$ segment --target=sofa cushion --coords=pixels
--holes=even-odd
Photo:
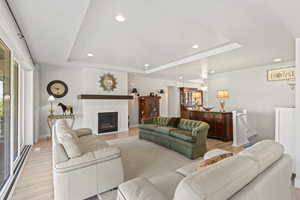
[[[174,117],[170,118],[170,119],[167,126],[170,126],[176,128],[178,125],[180,121],[180,118]]]
[[[62,144],[58,143],[56,144],[54,144],[53,147],[53,151],[54,163],[57,164],[64,162],[68,160],[69,160],[67,153],[66,153],[64,148]]]
[[[273,163],[281,158],[284,152],[284,148],[282,145],[271,140],[266,140],[259,142],[239,153],[239,155],[246,156],[247,156],[259,163],[260,172],[264,171],[267,168]]]
[[[140,127],[138,128],[152,131],[155,131],[155,128],[158,126],[154,124],[142,124],[138,126]]]
[[[180,121],[178,125],[178,128],[185,130],[192,131],[194,128],[199,127],[202,122],[201,121],[191,120],[184,119],[180,119]]]
[[[258,164],[253,160],[245,156],[240,156],[239,155],[228,158],[208,167],[200,169],[183,179],[179,184],[176,190],[174,200],[181,200],[185,199],[194,200],[217,200],[230,199],[230,197],[241,189],[246,185],[253,179],[258,175]]]
[[[187,130],[179,129],[174,129],[170,131],[170,135],[176,138],[189,142],[194,142],[196,141],[196,137],[192,136],[192,132]]]
[[[78,129],[72,130],[75,131],[78,137],[80,137],[88,135],[92,135],[92,129],[88,128],[82,128]]]
[[[180,168],[175,171],[183,176],[187,176],[193,173],[198,170],[197,166],[199,162],[198,160],[196,161],[195,161]]]
[[[143,124],[139,126],[139,128],[152,131],[159,133],[166,134],[164,135],[169,135],[170,131],[174,129],[173,127],[164,126],[160,126],[152,124]]]
[[[177,186],[179,183],[179,182],[185,177],[180,174],[176,172],[169,172],[164,174],[150,178],[149,179],[150,182],[163,194],[168,198],[166,199],[173,199],[174,194]]]
[[[87,136],[83,136],[79,138],[79,140],[83,154],[84,153],[98,151],[96,150],[101,149],[109,146],[107,142],[104,140],[99,137],[101,136],[93,135],[89,135]]]
[[[78,157],[82,155],[82,152],[80,147],[79,140],[75,132],[70,129],[66,121],[67,120],[58,120],[56,124],[56,135],[59,143],[63,146],[66,153],[69,158],[73,158]]]
[[[60,142],[63,146],[69,158],[73,158],[81,156],[82,154],[81,148],[79,142],[77,138],[71,133],[72,131],[68,132],[64,132],[63,135],[59,136],[58,138]]]
[[[153,123],[161,126],[167,126],[169,122],[171,119],[172,118],[162,117],[157,117],[153,119]]]
[[[168,135],[169,135],[171,130],[175,130],[174,129],[173,127],[163,126],[159,126],[155,128],[155,131],[161,133]]]
[[[159,191],[149,180],[143,177],[139,177],[134,179],[133,179],[124,183],[120,184],[118,188],[118,195],[117,199],[120,200],[167,200],[166,196]]]

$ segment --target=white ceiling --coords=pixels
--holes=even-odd
[[[277,0],[192,0],[188,1],[160,0],[132,0],[128,1],[120,0],[25,0],[13,0],[11,3],[17,16],[36,61],[41,65],[46,64],[55,66],[82,67],[88,66],[106,68],[139,73],[144,73],[144,64],[150,63],[149,70],[160,70],[144,75],[155,78],[176,79],[182,74],[186,79],[193,79],[198,78],[201,71],[201,64],[204,58],[209,70],[219,72],[230,71],[245,68],[271,64],[274,58],[281,58],[285,61],[294,60],[294,37],[300,36],[300,1],[294,0],[281,1]],[[204,57],[200,57],[211,50],[233,43],[238,43],[242,47],[236,49]],[[200,59],[187,64],[179,64],[168,69],[162,68],[168,64],[185,59],[197,55]],[[118,24],[114,19],[117,14],[125,15],[126,21]],[[190,48],[195,44],[199,44],[199,49]],[[95,57],[88,57],[87,53],[93,53]]]

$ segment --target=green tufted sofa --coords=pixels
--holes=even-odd
[[[175,118],[159,117],[144,120],[139,127],[140,131],[139,137],[142,139],[148,140],[168,148],[178,152],[182,154],[191,159],[195,159],[205,154],[207,150],[207,137],[209,126],[206,122],[191,120]]]

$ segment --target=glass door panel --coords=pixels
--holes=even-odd
[[[24,78],[24,71],[19,68],[19,102],[19,140],[20,150],[21,152],[24,146],[24,112]]]
[[[13,158],[14,162],[17,158],[19,153],[19,125],[18,127],[19,119],[19,110],[18,106],[19,102],[19,66],[17,62],[15,61],[14,60],[13,71],[13,78],[12,76],[13,84],[13,96],[12,100],[13,106],[13,132],[14,136],[13,143],[14,146],[13,147],[14,152],[13,153]]]
[[[0,189],[1,189],[9,177],[10,173],[11,162],[10,145],[11,141],[10,140],[10,73],[11,55],[10,51],[0,39]]]

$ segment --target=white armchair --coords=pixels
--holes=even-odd
[[[119,184],[123,182],[124,177],[123,172],[123,167],[120,154],[120,150],[118,148],[109,146],[106,142],[95,135],[92,135],[92,131],[89,129],[83,129],[71,130],[64,120],[58,120],[56,123],[53,134],[53,169],[54,191],[54,196],[56,200],[81,200],[109,190],[118,187]],[[76,150],[79,148],[81,152],[79,156],[72,157],[66,152],[72,152],[72,145],[79,145]],[[70,142],[66,144],[60,138],[61,136],[65,137],[65,136],[74,138],[75,143]],[[65,151],[66,147],[70,151]]]

